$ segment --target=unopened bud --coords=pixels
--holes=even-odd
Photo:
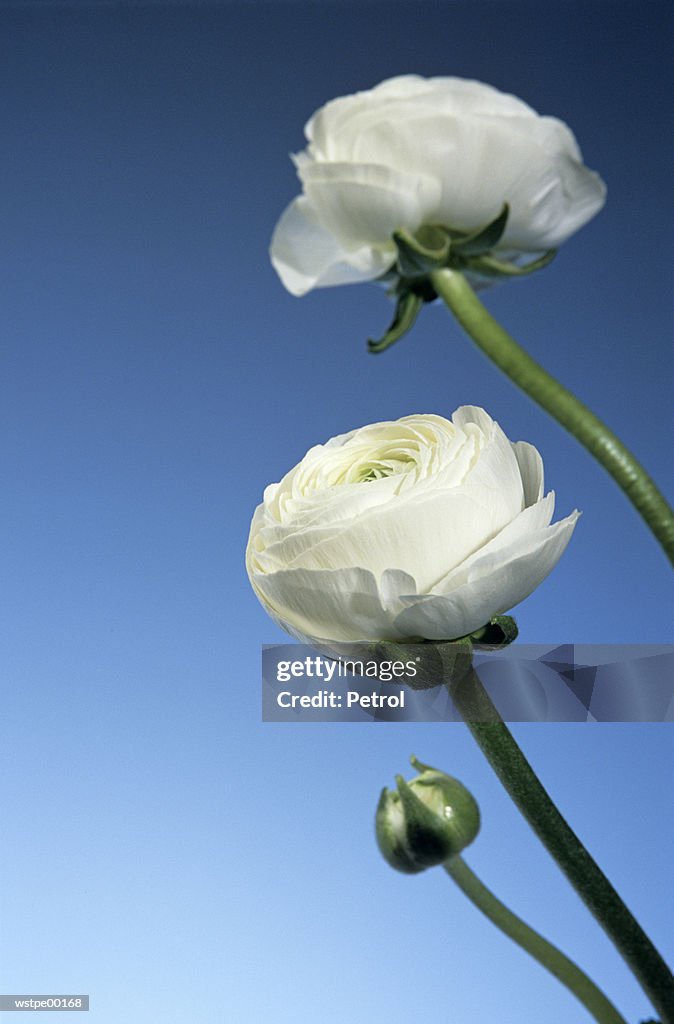
[[[376,814],[376,836],[381,853],[392,867],[404,873],[418,873],[430,867],[439,865],[458,854],[476,838],[480,824],[479,808],[474,798],[461,782],[420,762],[412,756],[411,762],[420,774],[408,783],[400,776],[396,777],[397,791],[383,789]]]

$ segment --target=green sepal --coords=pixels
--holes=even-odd
[[[371,645],[369,657],[379,663],[386,661],[400,661],[405,662],[413,658],[417,661],[417,671],[414,677],[405,677],[402,681],[413,690],[425,690],[455,682],[464,677],[472,668],[472,644],[469,638],[463,638],[453,641],[423,641],[402,644],[391,641],[381,641]]]
[[[452,238],[452,255],[456,254],[463,258],[477,256],[487,253],[497,245],[504,233],[509,214],[509,205],[505,202],[502,209],[496,218],[487,225],[470,234]]]
[[[473,645],[480,647],[504,647],[516,640],[519,632],[516,620],[510,616],[499,615],[492,618],[488,624],[473,633],[468,637]]]
[[[394,827],[390,812],[397,799],[397,795],[391,793],[388,789],[384,788],[381,793],[375,817],[375,828],[377,843],[381,852],[388,864],[396,870],[406,874],[416,874],[424,870],[424,867],[417,864],[407,847],[405,834]]]
[[[457,855],[476,838],[480,828],[480,812],[478,804],[468,789],[457,779],[429,766],[424,766],[419,776],[411,780],[410,787],[421,802],[431,810],[441,821],[445,832],[446,852],[446,859]]]
[[[464,263],[467,268],[489,277],[509,277],[524,276],[542,269],[551,263],[557,253],[557,249],[550,249],[539,258],[527,264],[520,265],[500,260],[493,256],[487,254],[480,256],[468,258]]]
[[[368,348],[371,353],[378,353],[385,350],[405,335],[412,327],[424,302],[423,296],[406,288],[399,294],[393,319],[385,334],[378,340],[368,339]]]
[[[433,225],[423,225],[414,235],[405,229],[399,229],[393,232],[393,238],[398,250],[397,266],[400,276],[405,279],[413,279],[426,276],[433,271],[447,266],[450,252],[450,236],[443,228]]]
[[[486,278],[518,277],[528,275],[548,265],[556,255],[556,250],[551,249],[529,263],[522,265],[499,259],[492,254],[503,236],[511,209],[506,201],[497,217],[486,225],[472,232],[467,232],[436,224],[422,224],[414,233],[402,228],[395,229],[392,236],[397,252],[396,262],[377,279],[382,283],[391,285],[388,293],[396,299],[396,309],[390,326],[381,339],[368,339],[368,350],[372,353],[381,353],[402,338],[413,326],[423,303],[434,301],[438,296],[431,278],[434,273],[444,268],[472,271]]]
[[[407,848],[413,852],[413,860],[417,871],[441,864],[455,851],[445,820],[427,806],[415,793],[401,775],[396,775],[396,784],[405,820]]]

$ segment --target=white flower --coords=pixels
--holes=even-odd
[[[416,415],[366,426],[314,447],[279,483],[268,486],[253,518],[246,554],[247,571],[256,594],[274,620],[299,640],[370,640],[455,639],[475,631],[528,596],[550,572],[567,546],[579,512],[551,525],[555,494],[543,495],[543,465],[537,449],[525,442],[511,443],[496,422],[480,407],[460,407],[450,421],[435,415]]]
[[[309,146],[294,158],[304,191],[282,214],[271,243],[271,260],[287,290],[299,296],[316,287],[373,280],[391,268],[397,255],[391,232],[402,227],[414,233],[424,223],[471,232],[496,219],[506,202],[511,207],[505,232],[496,250],[510,255],[556,248],[597,213],[605,201],[605,187],[600,177],[583,165],[580,150],[570,129],[561,120],[540,116],[523,101],[482,83],[450,77],[425,78],[409,75],[388,79],[373,89],[331,101],[314,114],[304,129]]]

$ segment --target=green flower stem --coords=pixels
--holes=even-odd
[[[574,436],[604,467],[618,484],[648,525],[670,559],[674,564],[674,511],[641,465],[608,427],[532,358],[487,311],[461,272],[441,268],[430,275],[432,285],[465,330],[481,349],[509,378]]]
[[[506,907],[479,879],[461,857],[457,856],[445,862],[443,866],[446,872],[479,910],[496,926],[536,960],[573,993],[599,1024],[626,1024],[625,1019],[596,985],[576,964]]]
[[[524,817],[548,850],[622,955],[659,1014],[662,1024],[674,1024],[674,978],[666,963],[612,885],[558,810],[500,716],[473,668],[449,686],[451,696],[474,737],[504,787]]]

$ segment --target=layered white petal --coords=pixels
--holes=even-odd
[[[414,232],[426,218],[427,212],[437,206],[441,193],[440,183],[435,179],[422,173],[411,174],[388,165],[360,163],[310,163],[302,166],[300,173],[306,196],[320,219],[321,226],[336,237],[347,252],[362,246],[365,239],[370,245],[383,248],[388,257],[388,265],[394,262],[396,254],[392,233],[402,227]]]
[[[305,134],[309,142],[312,155],[319,159],[331,160],[352,159],[353,154],[349,147],[354,139],[382,120],[398,124],[408,118],[426,115],[449,116],[497,115],[503,117],[520,116],[537,117],[535,111],[520,99],[477,81],[448,77],[425,79],[412,74],[387,80],[372,89],[332,100],[314,114],[305,127]]]
[[[462,561],[481,546],[486,536],[490,536],[494,513],[487,502],[483,503],[461,489],[457,491],[442,491],[421,500],[391,503],[358,520],[351,528],[338,529],[327,527],[292,536],[266,549],[258,558],[258,564],[268,572],[281,565],[310,570],[329,570],[344,566],[365,566],[378,578],[388,569],[399,569],[415,577],[421,591],[430,589],[446,567]]]
[[[599,178],[576,161],[567,147],[549,152],[549,127],[529,119],[483,116],[473,118],[459,117],[445,118],[439,126],[437,117],[424,120],[417,126],[421,135],[417,142],[416,160],[426,162],[426,173],[436,175],[442,186],[442,196],[436,209],[428,212],[427,221],[467,230],[473,230],[495,218],[506,201],[511,208],[505,232],[499,244],[499,248],[529,251],[552,248],[560,244],[604,204],[605,190]]]
[[[468,634],[480,628],[494,616],[512,608],[529,596],[557,564],[569,541],[579,514],[575,512],[563,520],[542,530],[519,537],[509,547],[476,558],[465,582],[447,594],[402,598],[407,607],[396,619],[394,625],[401,632],[411,637],[419,636],[431,640],[454,639]]]
[[[490,528],[485,541],[502,529],[505,524],[522,510],[525,504],[521,471],[513,446],[497,423],[478,407],[463,406],[453,414],[453,421],[462,431],[478,430],[486,440],[475,463],[462,481],[463,490],[479,497],[480,503],[488,507]]]
[[[543,495],[544,483],[544,473],[542,459],[537,449],[532,445],[526,442],[515,442],[512,446],[517,460],[521,476],[524,493],[524,500],[525,508],[539,501]]]
[[[270,248],[271,262],[284,285],[291,294],[301,296],[315,287],[323,287],[374,280],[386,271],[392,262],[390,254],[374,251],[371,245],[365,244],[347,253],[332,234],[323,227],[310,203],[304,196],[300,196],[288,206],[276,226]]]
[[[385,605],[374,576],[371,572],[357,568],[326,571],[286,570],[267,575],[252,574],[251,582],[259,598],[276,623],[298,639],[308,641],[317,639],[340,641],[378,639],[400,640],[405,638],[394,625],[395,609]],[[387,579],[387,596],[391,599],[396,577],[390,575]]]
[[[554,492],[550,492],[543,499],[519,513],[510,523],[487,543],[465,560],[454,567],[433,586],[432,593],[443,595],[451,592],[470,580],[477,564],[487,557],[494,559],[501,558],[506,559],[513,548],[549,526],[554,512],[555,497]]]

